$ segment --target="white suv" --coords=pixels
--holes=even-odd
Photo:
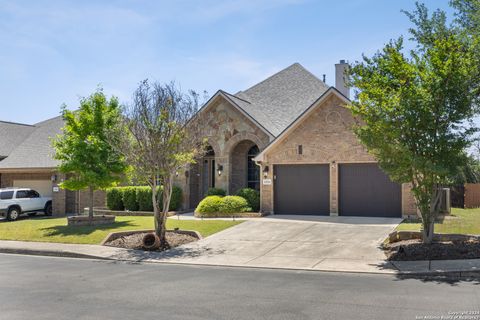
[[[27,212],[31,216],[32,216],[41,211],[45,213],[46,216],[52,216],[52,197],[42,197],[37,191],[26,188],[0,188],[0,216],[6,216],[7,220],[12,221],[17,220],[20,215]]]

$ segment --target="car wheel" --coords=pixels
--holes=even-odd
[[[51,216],[52,214],[52,205],[51,203],[47,203],[45,207],[45,210],[44,211],[46,216]]]
[[[9,209],[7,213],[7,220],[9,221],[13,221],[17,220],[21,213],[21,210],[17,207],[13,207]]]
[[[37,212],[30,212],[32,213],[28,213],[28,216],[32,217],[36,216]]]

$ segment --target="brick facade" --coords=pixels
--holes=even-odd
[[[331,215],[338,215],[338,165],[344,163],[371,163],[376,161],[361,144],[351,129],[355,121],[350,111],[343,106],[344,102],[332,94],[312,111],[307,117],[292,127],[290,133],[277,142],[273,147],[264,154],[264,160],[262,164],[262,169],[266,165],[271,166],[266,178],[273,179],[272,165],[279,164],[329,164],[330,170],[330,209]],[[261,185],[261,210],[265,212],[273,212],[273,185]],[[415,214],[415,206],[412,207],[413,199],[409,190],[408,186],[402,186],[402,209],[403,215]],[[301,155],[297,151],[301,144],[303,151]]]

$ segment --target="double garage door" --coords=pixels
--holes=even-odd
[[[396,217],[401,217],[401,185],[392,182],[384,172],[375,164],[339,164],[338,169],[338,193],[339,215],[344,216]],[[328,164],[313,164],[311,165],[274,165],[274,210],[276,214],[330,215],[330,169]]]

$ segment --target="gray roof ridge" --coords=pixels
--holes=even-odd
[[[28,124],[15,122],[7,121],[0,120],[0,123],[2,123],[14,125],[18,125],[31,127],[35,127],[35,125]]]
[[[320,82],[325,88],[329,89],[330,87],[330,86],[326,84],[323,80],[320,79],[315,75],[307,69],[302,65],[299,63],[297,63],[298,65],[304,69],[304,71],[305,71]]]
[[[235,98],[242,101],[247,103],[250,104],[251,104],[251,102],[237,96],[238,92],[237,94],[232,94],[227,92],[223,90],[220,90],[222,93],[227,94],[227,95]],[[241,90],[239,93],[242,92]]]
[[[245,92],[250,90],[266,82],[272,78],[276,76],[280,73],[284,72],[284,71],[293,67],[297,65],[305,69],[304,67],[299,64],[301,63],[296,62],[291,65],[273,74],[265,79],[254,85],[244,90],[239,92],[239,93],[241,92],[245,93]]]
[[[295,62],[289,66],[277,72],[258,83],[242,91],[239,91],[237,94],[241,93],[246,94],[246,91],[248,91],[268,81],[272,78],[285,71],[296,66],[300,67],[300,68],[319,82],[328,90],[329,86],[312,73],[308,70],[302,65],[298,62]]]
[[[46,123],[54,120],[58,118],[63,117],[62,115],[58,115],[58,116],[53,117],[42,121],[34,124],[34,126],[40,126]]]

